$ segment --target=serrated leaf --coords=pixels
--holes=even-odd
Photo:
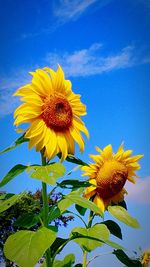
[[[90,228],[83,228],[77,227],[72,230],[72,234],[74,232],[76,232],[82,235],[92,238],[94,238],[102,240],[108,240],[109,238],[109,231],[105,225],[99,224],[97,224]],[[100,246],[104,245],[104,243],[99,241],[93,240],[86,238],[78,238],[73,241],[76,242],[82,247],[80,248],[82,248],[89,252]]]
[[[142,267],[142,265],[140,261],[135,259],[132,259],[127,256],[123,250],[121,250],[117,249],[119,250],[114,250],[113,254],[118,258],[116,259],[119,259],[122,263],[126,265],[126,267]]]
[[[18,146],[25,142],[29,141],[30,140],[24,137],[25,134],[23,134],[23,135],[16,140],[15,140],[14,144],[9,147],[8,147],[5,149],[1,151],[0,150],[0,155],[4,153],[14,149]]]
[[[5,185],[9,182],[15,177],[20,174],[28,168],[29,167],[21,164],[18,164],[16,165],[5,175],[0,183],[0,187],[4,186]]]
[[[60,163],[54,163],[49,165],[43,166],[30,166],[27,171],[32,172],[30,176],[33,178],[37,179],[49,184],[54,185],[56,184],[56,179],[57,179],[63,176],[65,172],[65,170],[64,166]]]
[[[110,233],[119,238],[122,239],[122,235],[120,226],[115,222],[111,220],[107,220],[107,221],[102,222],[102,224],[105,224],[109,230],[110,232]]]
[[[19,231],[12,235],[8,237],[4,246],[4,253],[6,257],[7,258],[12,261],[16,263],[21,267],[33,267],[43,255],[48,248],[49,248],[56,238],[56,234],[52,231],[46,228],[47,227],[42,227],[42,228],[35,232],[25,230]]]
[[[127,210],[120,206],[114,205],[116,206],[108,206],[108,210],[111,215],[120,221],[131,227],[135,228],[139,228],[140,226],[137,220],[130,215],[127,211]]]
[[[18,218],[17,219],[14,223],[13,226],[15,226],[29,229],[30,228],[35,225],[39,222],[39,218],[38,215],[36,215],[32,213],[27,213],[29,214],[25,214],[21,216]]]
[[[24,196],[24,193],[20,193],[22,194],[18,194],[14,195],[11,197],[5,200],[1,200],[0,203],[0,213],[1,213],[8,209],[19,201],[21,198],[22,197]]]

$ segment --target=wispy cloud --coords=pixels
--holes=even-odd
[[[65,23],[69,21],[70,20],[75,20],[80,16],[87,11],[87,9],[93,5],[95,3],[100,1],[96,0],[71,0],[73,1],[67,0],[59,0],[54,2],[53,14],[57,19],[63,23]],[[111,1],[105,0],[101,0],[101,6],[102,6],[106,4]],[[99,4],[98,6],[100,7]]]
[[[134,65],[136,60],[135,57],[134,52],[134,47],[130,46],[125,47],[121,51],[116,54],[109,55],[105,56],[104,57],[102,51],[101,53],[102,45],[103,44],[95,43],[87,49],[85,49],[79,50],[69,54],[70,53],[65,53],[60,55],[57,53],[48,53],[45,59],[45,61],[49,65],[54,66],[52,67],[56,68],[56,64],[61,64],[67,76],[87,76],[99,74],[117,69],[125,68],[130,67]]]
[[[21,41],[22,40],[29,38],[33,38],[38,36],[42,34],[48,34],[52,33],[58,28],[67,23],[71,21],[75,21],[88,12],[86,11],[90,11],[90,13],[95,12],[95,10],[99,9],[107,5],[114,0],[100,0],[102,1],[96,0],[50,0],[53,8],[50,15],[49,24],[47,27],[43,27],[43,28],[35,32],[27,33],[23,33],[21,37]]]
[[[19,100],[15,97],[12,96],[13,94],[16,90],[18,88],[25,83],[26,83],[29,81],[30,77],[28,74],[28,72],[26,70],[23,70],[13,73],[7,77],[3,77],[1,78],[0,89],[0,115],[1,117],[5,115],[11,114],[14,110],[19,102]]]
[[[95,75],[100,75],[108,72],[117,70],[131,67],[136,65],[141,64],[149,63],[149,57],[143,56],[139,54],[137,50],[132,46],[127,46],[123,48],[123,49],[116,53],[106,54],[103,45],[99,43],[94,43],[88,48],[75,51],[71,53],[65,52],[64,54],[60,53],[49,53],[41,60],[41,64],[37,64],[34,66],[17,71],[17,70],[8,76],[1,79],[0,90],[0,107],[1,105],[0,115],[3,116],[12,113],[18,103],[17,97],[12,97],[13,92],[22,85],[23,85],[32,79],[29,74],[28,76],[28,71],[34,70],[40,66],[40,68],[47,65],[56,70],[58,63],[62,66],[65,72],[66,77],[83,77]]]
[[[138,203],[145,204],[150,204],[150,195],[149,191],[150,185],[150,176],[147,177],[143,179],[141,177],[137,182],[136,184],[127,184],[126,188],[128,192],[128,194],[127,199]]]

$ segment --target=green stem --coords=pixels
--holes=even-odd
[[[85,250],[83,250],[83,260],[82,267],[86,267],[87,265],[87,251]],[[92,226],[93,214],[94,214],[93,211],[90,211],[88,222],[88,224],[87,228],[90,228]]]
[[[47,188],[47,184],[43,182],[42,183],[42,193],[43,205],[44,219],[43,217],[44,226],[48,228],[48,216],[49,208],[48,201]],[[51,263],[51,256],[50,249],[51,248],[47,249],[46,254],[46,267],[50,267],[52,266]],[[41,151],[42,166],[46,166],[46,159],[43,154],[43,151]]]
[[[82,267],[86,267],[87,257],[87,253],[84,249],[83,254],[83,258]]]

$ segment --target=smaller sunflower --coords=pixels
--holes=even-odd
[[[150,258],[150,250],[145,250],[142,256],[142,266],[144,267],[148,267],[149,266]]]
[[[96,149],[99,153],[98,155],[89,155],[92,160],[96,163],[89,164],[89,166],[83,166],[82,169],[84,172],[81,176],[88,176],[89,180],[92,185],[86,188],[84,192],[84,197],[88,199],[92,197],[95,204],[104,212],[108,205],[112,203],[116,204],[124,200],[124,196],[127,192],[124,187],[127,180],[135,184],[135,177],[137,177],[135,173],[136,170],[140,169],[140,165],[137,161],[144,156],[143,155],[131,156],[132,150],[123,151],[123,145],[120,146],[116,154],[113,153],[111,145],[107,145],[102,151],[98,146]]]

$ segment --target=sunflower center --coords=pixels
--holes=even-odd
[[[71,126],[72,122],[72,118],[73,116],[71,107],[67,99],[60,95],[56,96],[56,95],[46,99],[43,109],[42,117],[47,126],[55,131],[62,131],[67,129]]]
[[[110,161],[106,161],[100,168],[96,179],[97,183],[97,194],[104,199],[108,199],[114,196],[119,193],[122,189],[127,179],[128,175],[128,171],[125,165],[115,160],[108,160]]]

